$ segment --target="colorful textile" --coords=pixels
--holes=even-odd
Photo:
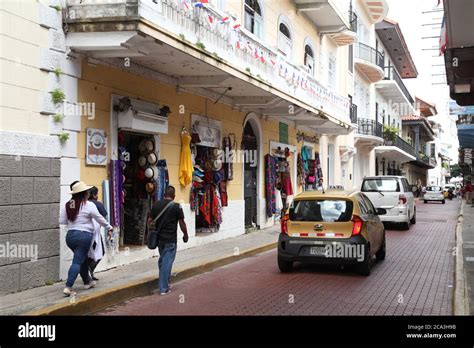
[[[266,213],[267,217],[272,217],[276,212],[276,199],[275,195],[276,177],[276,169],[275,158],[268,154],[265,157],[265,186],[266,208]]]
[[[111,226],[121,226],[121,212],[124,195],[123,192],[123,172],[122,161],[118,160],[111,160],[109,169],[110,185],[111,186],[110,193],[111,197],[110,201],[111,209]]]
[[[169,185],[169,175],[166,160],[159,160],[157,163],[158,173],[158,177],[156,181],[155,201],[162,200],[164,199],[164,194],[166,189]]]
[[[187,132],[183,132],[181,136],[182,143],[180,160],[179,173],[179,180],[181,185],[186,186],[190,184],[192,180],[193,167],[193,163],[191,153],[190,142],[191,144],[191,137]]]

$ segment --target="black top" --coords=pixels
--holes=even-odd
[[[107,217],[107,212],[103,204],[103,203],[100,202],[96,200],[91,199],[90,201],[95,204],[100,214],[105,218]]]
[[[165,242],[173,243],[177,243],[177,228],[178,220],[184,219],[184,214],[182,209],[180,205],[175,202],[172,206],[168,207],[166,211],[159,219],[156,224],[159,224],[161,219],[165,218],[166,220],[162,222],[162,226],[158,234],[158,241]],[[151,214],[151,218],[155,219],[164,208],[170,201],[169,199],[166,199],[155,202],[152,208]]]

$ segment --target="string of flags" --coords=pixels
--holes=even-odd
[[[234,48],[240,51],[244,51],[248,55],[261,63],[269,66],[278,71],[278,75],[285,80],[288,85],[295,88],[300,88],[308,93],[314,98],[326,100],[343,108],[349,108],[349,102],[345,99],[335,94],[329,89],[325,87],[316,80],[300,73],[297,69],[280,57],[265,50],[258,43],[246,40],[247,36],[240,31],[241,25],[234,16],[229,15],[222,18],[213,16],[209,11],[202,20],[207,21],[210,29],[221,31],[225,29],[224,33],[229,34],[229,40]],[[203,0],[190,2],[190,0],[182,0],[182,9],[187,13],[193,10],[193,8],[204,8],[209,4],[209,0]],[[230,32],[226,31],[230,28]]]

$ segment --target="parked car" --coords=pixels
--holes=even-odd
[[[361,191],[367,195],[375,207],[384,209],[388,212],[379,218],[384,222],[400,223],[404,229],[408,230],[411,224],[416,224],[416,210],[414,196],[410,185],[405,177],[399,176],[375,176],[373,177],[365,177],[362,182]]]
[[[426,192],[423,198],[424,199],[424,203],[427,203],[431,201],[439,201],[445,204],[445,198],[442,187],[438,186],[429,186],[427,187],[426,188]]]
[[[362,275],[370,275],[374,254],[378,260],[383,260],[386,254],[385,231],[384,226],[378,216],[387,212],[383,209],[376,209],[363,193],[356,191],[351,192],[347,191],[328,190],[326,191],[307,191],[295,197],[288,210],[281,221],[281,232],[278,243],[278,265],[281,272],[292,272],[294,262],[329,264],[354,264]],[[340,253],[333,253],[337,250],[347,251]]]
[[[445,184],[443,188],[443,192],[445,197],[449,196],[448,195],[449,190],[452,189],[453,192],[455,197],[457,196],[456,190],[456,186],[453,184]]]

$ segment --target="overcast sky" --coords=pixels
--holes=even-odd
[[[449,87],[446,83],[444,63],[444,57],[439,55],[439,38],[423,39],[423,37],[428,37],[439,36],[443,12],[423,13],[423,12],[443,9],[441,0],[441,6],[437,7],[437,0],[388,0],[389,6],[389,12],[387,17],[398,22],[400,26],[405,39],[419,74],[417,79],[404,79],[405,84],[413,94],[429,102],[435,103],[439,114],[437,121],[441,123],[445,131],[443,141],[451,143],[452,147],[449,155],[457,162],[458,147],[457,132],[454,120],[449,120],[447,105],[449,99]],[[442,76],[436,74],[443,74]]]

